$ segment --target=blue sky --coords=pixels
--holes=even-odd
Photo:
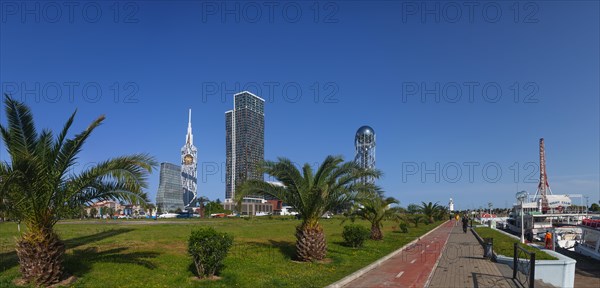
[[[105,114],[107,119],[91,138],[79,160],[79,168],[103,159],[129,153],[148,152],[160,162],[179,162],[179,151],[185,140],[188,108],[193,110],[193,130],[199,158],[198,192],[211,199],[224,198],[225,125],[224,112],[232,108],[232,93],[246,89],[266,99],[265,159],[285,156],[298,163],[317,163],[330,154],[343,155],[348,161],[354,157],[354,132],[362,125],[371,125],[377,133],[377,167],[386,174],[378,182],[390,196],[398,198],[402,205],[431,201],[445,204],[451,196],[460,210],[478,208],[492,202],[496,208],[513,204],[516,191],[535,192],[538,176],[538,140],[545,137],[548,176],[554,194],[583,194],[596,203],[600,195],[600,58],[599,3],[594,1],[479,2],[473,7],[460,2],[411,1],[291,2],[220,2],[216,1],[76,2],[70,7],[61,2],[3,1],[0,7],[0,81],[3,93],[11,93],[32,107],[38,127],[59,129],[74,109],[79,109],[73,133],[83,130],[97,115]],[[154,202],[158,185],[158,170],[151,175],[149,194]],[[1,146],[0,158],[7,161],[5,148]]]

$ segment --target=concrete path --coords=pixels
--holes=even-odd
[[[344,286],[345,287],[423,287],[426,283],[447,241],[451,231],[454,227],[453,220],[442,225],[409,247],[393,257],[384,262],[379,266]]]
[[[504,276],[500,268],[501,264],[494,263],[487,259],[483,258],[483,249],[471,231],[463,232],[461,227],[455,227],[452,231],[447,244],[429,283],[428,287],[442,287],[446,288],[455,287],[518,287],[511,278],[510,276]]]

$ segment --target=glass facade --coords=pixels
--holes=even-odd
[[[254,179],[263,180],[263,176],[258,167],[259,163],[264,160],[264,100],[257,96],[245,91],[234,95],[234,109],[225,113],[226,126],[226,199],[232,199],[235,195],[235,188],[248,179]]]
[[[160,176],[156,202],[159,209],[164,213],[177,210],[178,208],[182,210],[184,209],[184,205],[182,197],[183,187],[182,189],[181,172],[181,167],[177,165],[169,163],[160,163]]]
[[[233,152],[232,148],[233,142],[233,135],[232,131],[233,123],[232,121],[233,117],[233,110],[225,112],[226,124],[226,164],[225,173],[226,175],[225,180],[226,184],[225,199],[232,199],[233,195],[233,179],[232,175],[233,157]]]

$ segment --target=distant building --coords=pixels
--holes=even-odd
[[[236,187],[238,187],[245,181],[250,179],[263,180],[263,175],[259,169],[259,165],[264,159],[264,99],[261,98],[249,92],[245,91],[234,95],[234,106],[233,110],[225,112],[226,139],[226,180],[225,199],[231,199],[235,198]]]
[[[227,199],[223,202],[223,206],[225,210],[237,211],[241,215],[258,215],[256,214],[267,215],[265,214],[274,215],[274,206],[271,200],[265,200],[264,198],[246,197],[242,200],[240,212],[236,207],[236,203],[231,199]]]
[[[281,212],[283,208],[283,203],[282,201],[277,199],[272,199],[274,200],[267,200],[272,206],[272,214],[275,215],[281,215]]]
[[[160,173],[159,184],[156,201],[157,207],[161,212],[165,213],[169,211],[174,211],[178,209],[184,210],[184,205],[182,197],[182,190],[183,192],[181,177],[181,167],[177,165],[164,162],[160,164]]]
[[[137,217],[141,215],[146,215],[147,210],[139,205],[135,205],[117,202],[118,201],[99,201],[94,203],[89,206],[85,207],[86,214],[93,218],[98,218],[102,217],[107,218],[125,215],[133,217]],[[95,208],[95,214],[91,215],[93,211],[91,210]],[[108,213],[111,212],[111,215]]]
[[[374,130],[369,126],[361,126],[357,131],[355,137],[355,161],[361,168],[368,169],[375,169],[375,160],[376,136]],[[375,177],[363,177],[359,180],[363,183],[375,183]]]
[[[193,144],[193,138],[191,120],[191,108],[189,111],[189,118],[185,145],[181,149],[181,183],[183,195],[182,194],[183,205],[187,208],[193,205],[197,197],[197,148]]]
[[[454,211],[454,203],[452,198],[450,198],[449,203],[449,211],[452,212]]]

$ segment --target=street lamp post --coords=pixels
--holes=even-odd
[[[524,225],[523,206],[524,201],[527,197],[527,193],[526,191],[522,191],[515,194],[517,199],[520,203],[521,224],[521,243],[525,244],[524,235]]]
[[[585,215],[587,216],[589,210],[588,199],[589,201],[589,196],[584,196],[585,200],[586,198],[586,202]]]

